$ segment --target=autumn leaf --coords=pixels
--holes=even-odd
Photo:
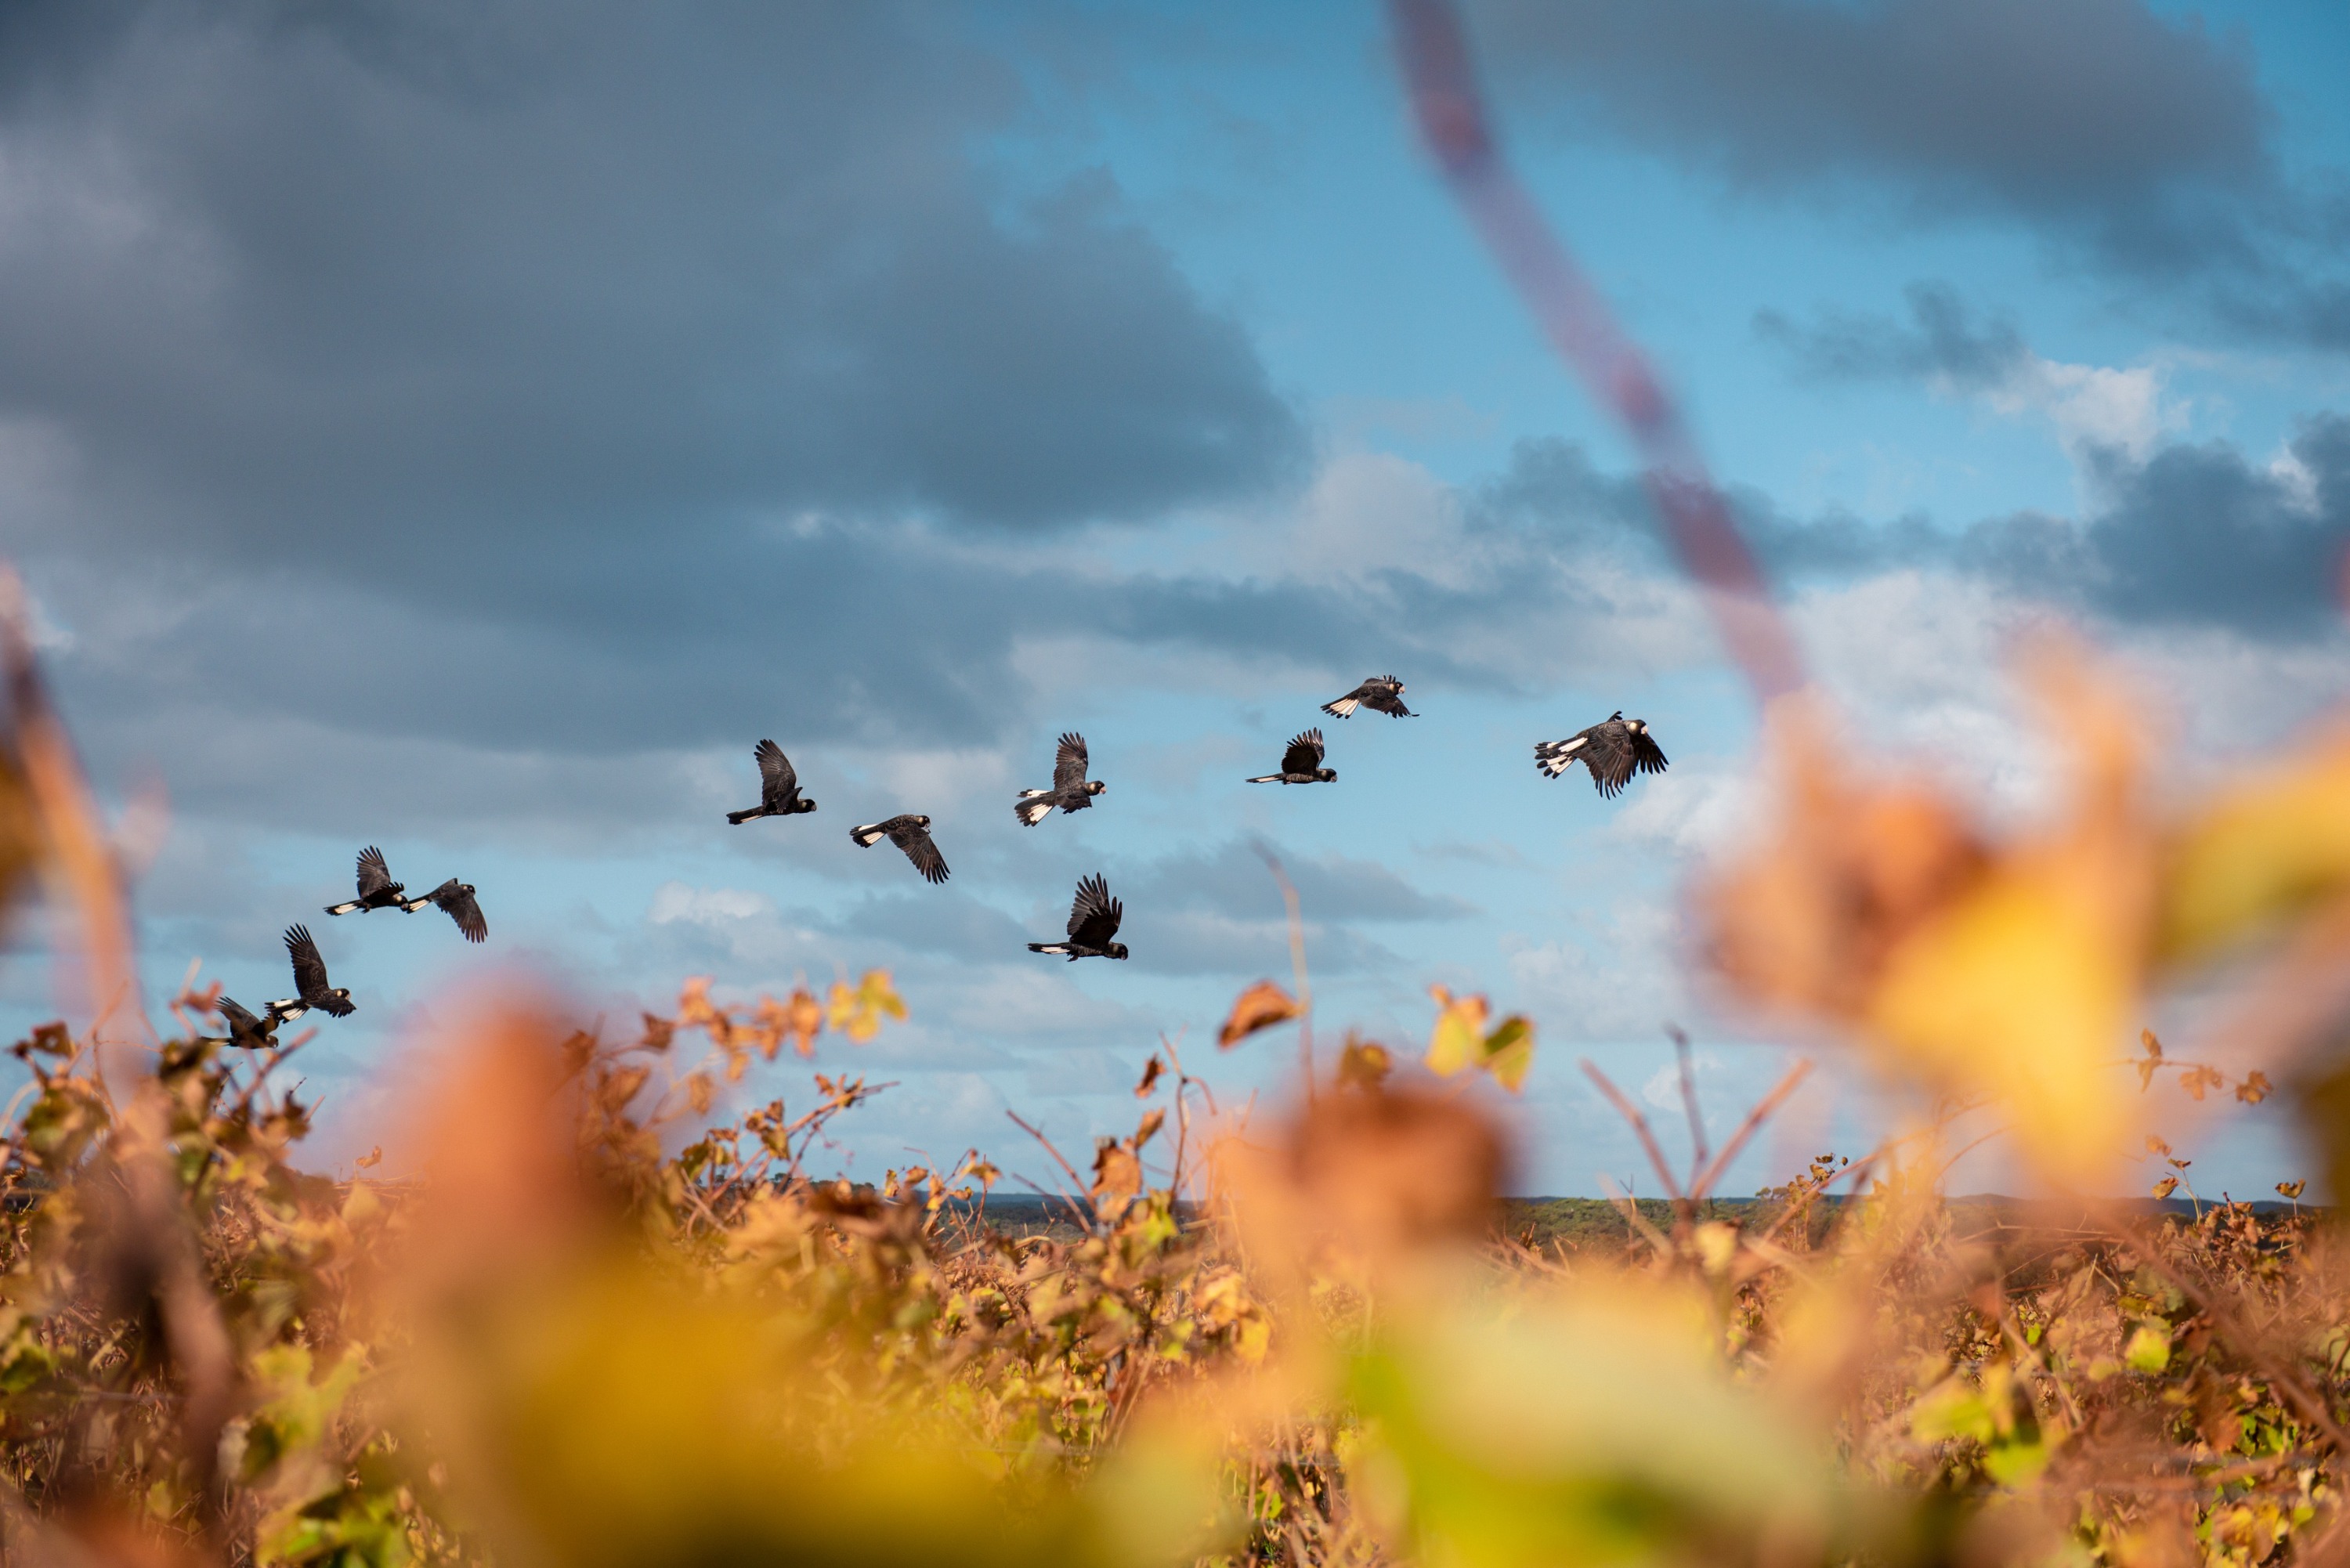
[[[905,1005],[892,987],[890,971],[878,969],[867,971],[854,990],[844,982],[835,982],[829,994],[829,1025],[859,1045],[877,1035],[883,1014],[902,1020],[908,1016]]]
[[[1147,1062],[1143,1074],[1134,1091],[1135,1096],[1139,1098],[1148,1097],[1153,1091],[1165,1068],[1159,1057],[1154,1054]]]
[[[1452,1076],[1481,1061],[1489,1004],[1482,995],[1454,998],[1446,987],[1439,985],[1429,988],[1440,1010],[1424,1062],[1438,1076]]]
[[[371,1168],[380,1164],[383,1158],[383,1152],[380,1145],[372,1147],[369,1154],[357,1158],[354,1161],[355,1168],[361,1169]]]
[[[2178,1178],[2175,1176],[2167,1176],[2153,1183],[2152,1195],[2158,1199],[2169,1198],[2178,1186]]]
[[[2274,1189],[2282,1196],[2293,1200],[2297,1200],[2305,1189],[2306,1180],[2296,1180],[2289,1182],[2278,1182]]]
[[[1302,1010],[1297,1001],[1271,980],[1259,981],[1241,993],[1219,1033],[1218,1041],[1221,1049],[1229,1049],[1252,1034],[1300,1016]]]
[[[1098,1140],[1094,1166],[1095,1179],[1089,1192],[1097,1199],[1130,1198],[1141,1189],[1142,1173],[1139,1160],[1134,1150],[1115,1139],[1105,1137]]]
[[[2145,1147],[2147,1153],[2168,1156],[2172,1152],[2171,1147],[2158,1136],[2149,1133],[2145,1137]]]
[[[2225,1086],[2225,1076],[2210,1067],[2199,1064],[2189,1068],[2180,1075],[2179,1085],[2194,1101],[2201,1102],[2209,1089]]]
[[[2167,838],[2158,917],[2157,948],[2163,960],[2175,962],[2197,960],[2350,891],[2350,731],[2337,727],[2307,747],[2229,790]]]
[[[1392,1055],[1386,1047],[1376,1043],[1360,1040],[1350,1032],[1344,1044],[1336,1070],[1336,1082],[1341,1085],[1370,1090],[1377,1089],[1385,1082],[1393,1067]]]
[[[1154,1109],[1144,1116],[1131,1140],[1131,1147],[1137,1150],[1146,1144],[1159,1131],[1165,1121],[1166,1116],[1164,1109]]]
[[[785,1033],[793,1042],[795,1053],[804,1058],[813,1057],[815,1039],[824,1027],[824,1013],[818,1001],[804,983],[796,986],[783,1006],[783,1023]]]
[[[2235,1088],[2235,1096],[2241,1103],[2259,1105],[2273,1092],[2272,1086],[2262,1072],[2256,1070],[2250,1073],[2242,1083]]]
[[[1485,1066],[1503,1087],[1513,1094],[1521,1093],[1534,1057],[1534,1031],[1532,1023],[1521,1015],[1511,1015],[1484,1040]]]
[[[650,1076],[650,1068],[639,1065],[613,1070],[597,1085],[596,1098],[608,1112],[618,1114],[632,1100]]]
[[[1485,1026],[1491,1006],[1482,995],[1454,998],[1445,987],[1432,985],[1430,992],[1438,1003],[1439,1013],[1424,1064],[1440,1076],[1451,1076],[1472,1067],[1487,1070],[1509,1092],[1520,1093],[1533,1060],[1534,1027],[1522,1015],[1511,1015],[1488,1033]]]
[[[715,1086],[706,1073],[695,1072],[689,1075],[683,1081],[689,1100],[697,1115],[707,1115],[715,1100]]]

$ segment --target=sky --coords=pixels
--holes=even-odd
[[[396,1139],[394,1110],[485,983],[522,974],[618,1034],[703,974],[725,1001],[887,967],[912,1015],[861,1049],[827,1037],[817,1065],[892,1082],[824,1157],[857,1176],[978,1146],[1039,1183],[1049,1162],[1004,1116],[1017,1110],[1076,1157],[1134,1119],[1133,1081],[1165,1035],[1230,1105],[1282,1103],[1296,1054],[1288,1031],[1219,1054],[1212,1032],[1241,987],[1290,971],[1274,851],[1301,894],[1321,1042],[1355,1031],[1416,1055],[1440,983],[1534,1018],[1539,1057],[1513,1121],[1524,1192],[1656,1187],[1576,1064],[1588,1056],[1678,1129],[1667,1028],[1686,1028],[1717,1134],[1803,1052],[1821,1066],[1728,1185],[1749,1191],[1827,1148],[1856,1154],[1903,1113],[1847,1053],[1742,1016],[1690,965],[1683,889],[1755,811],[1754,713],[1655,533],[1628,449],[1534,334],[1415,145],[1378,6],[620,5],[617,0],[237,1],[208,8],[37,1],[0,10],[0,546],[27,578],[57,691],[109,801],[168,800],[168,832],[130,834],[147,978],[166,997],[193,961],[249,1005],[286,992],[279,929],[305,919],[359,1007],[303,1051],[322,1169]],[[1870,748],[1940,766],[2005,821],[2046,805],[2054,755],[2010,679],[2017,639],[2056,619],[2112,652],[2165,715],[2177,787],[2212,782],[2350,698],[2338,584],[2350,503],[2350,14],[2322,5],[2147,5],[2128,0],[1474,0],[1468,26],[1513,155],[1543,206],[1680,397],[1822,679]],[[2205,1188],[2250,1194],[2306,1170],[2285,1112],[2184,1105],[2173,1129]],[[1530,749],[1619,711],[1648,720],[1673,765],[1616,800],[1536,774]],[[412,887],[473,881],[492,940],[470,948],[441,915],[324,918],[368,843]],[[1060,937],[1075,880],[1099,870],[1126,905],[1130,961],[1061,964],[1024,946]],[[1076,729],[1109,789],[1092,810],[1024,829],[1009,808]],[[36,914],[0,958],[0,1011],[21,1026],[60,1009]],[[791,754],[817,814],[732,827],[766,736]],[[954,877],[936,888],[849,826],[925,812]],[[1339,782],[1308,790],[1243,784],[1317,722]],[[1326,720],[1316,704],[1392,670],[1420,718]],[[2152,1020],[2188,1054],[2211,1010],[2189,994]],[[735,1103],[807,1093],[791,1064],[753,1073]],[[1994,1144],[1952,1176],[1960,1189],[2017,1184]]]

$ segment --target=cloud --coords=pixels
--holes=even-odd
[[[1777,310],[1760,311],[1753,321],[1756,335],[1781,350],[1798,375],[1818,383],[1898,380],[1918,382],[1939,396],[1972,399],[2003,415],[2042,417],[2076,462],[2088,464],[2113,452],[2143,464],[2164,436],[2184,428],[2185,408],[2167,397],[2159,367],[2111,368],[2053,361],[2032,351],[2011,323],[1977,324],[1959,295],[1947,285],[1922,282],[1906,291],[1912,320],[1906,324],[1880,316],[1823,310],[1811,323],[1799,325]]]
[[[562,542],[566,556],[659,527],[727,538],[802,510],[911,510],[1016,529],[1157,515],[1170,506],[1258,489],[1296,459],[1303,437],[1236,322],[1205,306],[1101,172],[1080,171],[1024,196],[977,161],[972,140],[1008,127],[1024,100],[1011,65],[894,8],[685,10],[656,20],[619,4],[505,4],[302,13],[126,7],[105,42],[67,50],[43,79],[21,84],[0,127],[0,202],[15,237],[0,254],[0,408],[57,441],[102,526],[210,545],[276,563],[330,560],[409,581]]]
[[[1792,585],[1931,568],[1979,579],[2022,601],[2105,618],[2124,627],[2220,628],[2273,643],[2338,634],[2345,547],[2350,547],[2350,418],[2328,411],[2304,420],[2284,451],[2260,463],[2227,441],[2159,443],[2141,460],[2125,447],[2084,446],[2081,456],[2095,476],[2093,504],[2075,517],[2027,512],[1945,528],[1916,514],[1877,523],[1842,513],[1793,517],[1752,491],[1732,496],[1745,530],[1768,566]],[[1490,492],[1529,523],[1551,514],[1568,546],[1589,534],[1616,535],[1615,551],[1647,539],[1649,525],[1625,505],[1594,504],[1595,477],[1579,449],[1550,441],[1523,443]],[[1648,544],[1652,572],[1662,560]]]
[[[2184,287],[2191,304],[2222,327],[2339,349],[2350,348],[2350,289],[2337,261],[2350,212],[2323,181],[2287,178],[2271,143],[2276,112],[2262,92],[2249,40],[2136,0],[2085,0],[2057,6],[2027,0],[1473,0],[1482,57],[1541,97],[1554,124],[1676,159],[1751,195],[1842,203],[1927,223],[1987,218],[2026,224],[2066,253],[2142,283]]]
[[[2091,0],[2055,8],[2024,0],[1884,0],[1856,5],[1798,0],[1572,0],[1560,5],[1486,0],[1475,9],[1487,56],[1515,70],[1568,83],[1607,128],[1632,140],[1710,162],[1748,184],[1786,185],[1861,175],[1910,182],[1931,192],[2043,216],[2087,207],[2115,216],[2181,186],[2268,177],[2267,109],[2247,47],[2130,0]]]

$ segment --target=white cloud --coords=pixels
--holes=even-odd
[[[2164,370],[2150,364],[2121,369],[2059,362],[2027,354],[1998,382],[1984,391],[1985,400],[1995,410],[2009,416],[2036,415],[2047,419],[2067,452],[2080,460],[2095,448],[2119,449],[2138,463],[2147,461],[2164,434],[2186,428],[2188,404],[2166,398]]]
[[[712,928],[772,918],[778,912],[775,901],[762,895],[743,889],[695,888],[673,879],[657,888],[648,910],[647,920],[655,926],[684,923]]]

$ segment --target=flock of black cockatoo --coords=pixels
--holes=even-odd
[[[1642,720],[1625,720],[1620,711],[1568,738],[1534,746],[1538,770],[1555,779],[1582,762],[1603,797],[1617,796],[1638,772],[1662,774],[1669,763]],[[283,936],[293,968],[296,996],[269,1002],[259,1015],[224,995],[216,1006],[230,1033],[220,1043],[249,1049],[272,1046],[278,1025],[314,1010],[337,1018],[355,1012],[348,989],[331,986],[324,961],[307,928],[295,924]],[[325,908],[329,917],[397,909],[411,914],[431,904],[448,913],[469,942],[485,942],[488,929],[473,886],[453,877],[414,898],[391,875],[381,851],[370,845],[358,855],[356,898]],[[1128,945],[1116,940],[1124,910],[1098,872],[1079,880],[1063,940],[1028,943],[1030,951],[1076,958],[1128,959]],[[1108,786],[1088,776],[1090,757],[1083,736],[1066,732],[1059,737],[1051,786],[1020,791],[1014,808],[1019,823],[1033,828],[1057,809],[1065,814],[1088,809]],[[758,805],[725,814],[730,824],[814,813],[817,803],[802,795],[795,768],[775,742],[763,738],[754,751],[763,784]],[[890,839],[928,882],[943,884],[951,874],[923,814],[903,814],[851,828],[851,839],[861,847]],[[1286,745],[1278,772],[1247,778],[1251,784],[1305,784],[1336,783],[1338,774],[1325,763],[1326,741],[1318,728],[1302,732]],[[1367,679],[1353,691],[1322,706],[1322,712],[1344,720],[1361,708],[1397,718],[1419,716],[1403,704],[1404,683],[1391,675]]]
[[[1617,796],[1638,772],[1662,774],[1669,763],[1642,720],[1626,720],[1621,711],[1562,741],[1539,742],[1534,749],[1538,770],[1555,779],[1582,762],[1604,798]],[[1027,943],[1031,951],[1065,956],[1071,961],[1083,957],[1128,958],[1128,948],[1115,939],[1122,920],[1123,908],[1098,872],[1079,881],[1063,940]],[[1088,809],[1108,786],[1089,777],[1089,758],[1085,738],[1072,732],[1059,736],[1051,786],[1020,791],[1014,807],[1018,822],[1033,828],[1057,809],[1064,814]],[[851,828],[851,839],[867,848],[888,837],[928,881],[943,884],[951,876],[945,859],[930,834],[931,817],[908,813]],[[759,806],[726,814],[731,824],[815,811],[816,804],[800,796],[795,768],[772,740],[761,740],[754,750],[764,785]],[[1336,783],[1337,772],[1325,763],[1326,740],[1318,727],[1303,732],[1289,742],[1277,772],[1248,778],[1251,784],[1308,784]],[[1322,712],[1345,720],[1360,708],[1402,719],[1419,716],[1402,703],[1405,684],[1392,675],[1369,678],[1351,691],[1322,706]]]
[[[345,1017],[356,1011],[348,989],[330,985],[326,963],[306,925],[296,924],[283,934],[293,971],[296,996],[270,1002],[258,1015],[224,995],[214,1004],[230,1033],[215,1043],[252,1049],[274,1047],[278,1026],[314,1010],[333,1017]],[[452,877],[425,894],[410,898],[403,884],[393,880],[382,852],[371,845],[359,852],[357,860],[357,898],[325,908],[325,914],[338,916],[396,908],[411,914],[431,904],[450,915],[467,941],[480,944],[487,940],[487,926],[472,885]]]

